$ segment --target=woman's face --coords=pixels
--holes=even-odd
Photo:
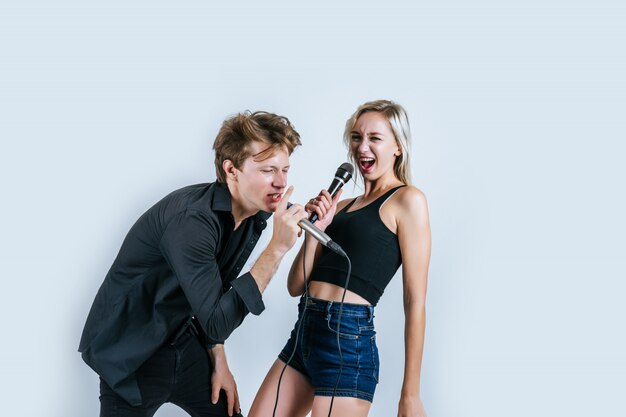
[[[363,177],[367,180],[374,180],[389,174],[394,175],[394,163],[397,157],[401,152],[389,123],[385,116],[378,112],[366,112],[358,118],[350,134],[350,143],[351,151]]]

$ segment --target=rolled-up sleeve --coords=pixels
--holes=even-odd
[[[265,308],[260,291],[256,282],[251,274],[248,272],[231,282],[232,287],[236,291],[243,301],[247,308],[252,314],[257,315],[261,314]]]
[[[174,217],[167,226],[160,243],[162,253],[177,278],[186,297],[208,338],[210,343],[223,343],[240,324],[248,313],[260,314],[264,308],[260,292],[252,276],[248,273],[232,281],[232,288],[223,292],[219,267],[216,257],[219,235],[219,227],[216,220],[205,213],[195,210],[188,210]]]

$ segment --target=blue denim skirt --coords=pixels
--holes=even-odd
[[[294,352],[294,355],[288,365],[304,375],[311,383],[315,389],[315,396],[354,397],[372,402],[378,381],[379,369],[379,359],[374,326],[374,306],[343,303],[341,326],[337,334],[338,315],[341,303],[337,302],[308,298],[306,311],[303,315],[305,301],[304,297],[300,300],[298,320],[287,343],[279,355],[279,359],[286,363]],[[340,370],[340,355],[337,340],[338,333],[341,350],[341,373]],[[298,336],[296,331],[301,320],[302,325]],[[338,375],[339,382],[335,391]]]

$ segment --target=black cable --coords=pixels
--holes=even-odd
[[[282,369],[278,380],[276,397],[272,417],[275,417],[278,403],[281,382],[284,372],[294,356],[296,351],[301,327],[304,320],[306,311],[308,306],[308,291],[309,283],[306,274],[306,235],[303,244],[303,269],[304,291],[304,307],[298,323],[293,351]],[[334,400],[342,372],[343,362],[339,335],[343,306],[351,274],[351,262],[346,253],[342,250],[339,252],[344,256],[348,263],[348,269],[344,289],[341,300],[338,316],[338,320],[336,333],[339,357],[339,371],[330,404],[329,409],[328,417],[331,417],[332,409]]]
[[[293,351],[285,364],[282,369],[278,380],[276,397],[272,417],[275,417],[276,412],[278,403],[280,388],[281,381],[284,373],[288,365],[291,361],[295,354],[298,342],[300,330],[303,322],[308,304],[308,284],[306,274],[306,235],[303,244],[303,262],[304,292],[304,306],[303,311],[298,323]]]
[[[345,284],[340,306],[339,310],[336,334],[338,349],[340,363],[339,366],[339,371],[336,382],[331,399],[331,404],[330,402],[328,417],[331,417],[332,409],[334,400],[342,372],[342,364],[343,364],[341,348],[340,343],[340,328],[342,313],[345,297],[347,290],[350,278],[351,272],[351,262],[348,256],[346,255],[344,256],[348,262],[348,271]]]

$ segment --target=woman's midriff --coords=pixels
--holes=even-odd
[[[344,291],[344,288],[333,284],[320,281],[311,281],[309,285],[309,294],[311,297],[323,300],[341,302]],[[362,297],[347,289],[345,296],[344,303],[369,305],[370,303]]]

